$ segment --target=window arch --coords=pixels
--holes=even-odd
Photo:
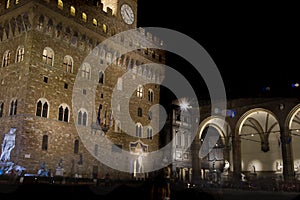
[[[17,103],[18,103],[16,99],[12,99],[14,100],[11,100],[10,106],[10,110],[9,114],[10,116],[15,115],[16,115],[17,111]]]
[[[139,123],[137,123],[136,126],[136,137],[137,137],[141,138],[142,136],[143,128],[141,124]]]
[[[147,139],[148,139],[152,140],[153,138],[153,131],[152,127],[148,127],[147,130]]]
[[[143,86],[142,85],[138,85],[137,90],[137,97],[142,98],[143,96]]]
[[[87,126],[87,122],[88,116],[87,111],[84,109],[80,109],[78,113],[78,121],[77,123],[78,125]]]
[[[42,140],[42,150],[45,150],[45,152],[48,148],[48,135],[43,135]]]
[[[154,100],[154,93],[152,89],[149,89],[148,92],[148,100],[149,102],[153,102]]]
[[[54,51],[50,48],[49,47],[45,47],[43,51],[42,60],[43,63],[53,66],[54,55]]]
[[[83,78],[90,79],[91,75],[91,68],[89,64],[87,63],[83,63],[82,70],[81,68],[82,76]]]
[[[5,67],[9,65],[11,60],[11,52],[8,50],[4,52],[2,63],[2,67]]]
[[[24,52],[25,54],[24,47],[23,46],[19,46],[17,49],[16,53],[16,57],[15,62],[18,63],[23,61],[24,59]]]
[[[69,73],[73,73],[73,58],[71,56],[67,55],[64,57],[63,64],[63,66],[66,72]]]
[[[36,116],[43,117],[47,118],[48,116],[49,108],[49,104],[47,100],[43,98],[41,100],[40,98],[37,102],[36,109]]]
[[[97,81],[101,84],[104,84],[104,73],[105,72],[101,71],[99,73],[99,81]]]
[[[69,122],[69,118],[70,112],[69,106],[65,104],[61,104],[59,107],[58,120],[60,121]]]

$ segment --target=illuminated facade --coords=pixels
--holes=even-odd
[[[299,157],[299,135],[300,128],[299,121],[300,106],[298,98],[277,98],[242,98],[229,100],[227,103],[227,110],[221,110],[217,108],[212,111],[210,106],[204,102],[200,102],[200,119],[193,119],[192,115],[186,116],[181,116],[181,110],[179,100],[173,101],[172,107],[169,113],[167,131],[171,136],[166,141],[173,141],[173,152],[172,173],[174,178],[183,181],[190,182],[188,181],[196,182],[203,181],[219,183],[230,183],[233,179],[238,181],[269,179],[271,184],[277,181],[281,181],[300,180]],[[182,152],[185,142],[188,138],[188,133],[194,122],[198,127],[196,136],[191,146]],[[200,158],[202,148],[208,148],[208,144],[211,150],[205,155]],[[209,144],[211,138],[215,143]],[[214,139],[215,135],[219,136],[217,140]],[[178,131],[179,124],[182,128]],[[209,129],[211,134],[207,135]]]
[[[137,46],[138,50],[122,55],[119,60],[114,59],[118,54],[118,50],[111,48],[93,49],[107,38],[123,31],[136,28],[137,14],[137,0],[131,0],[84,1],[44,0],[37,1],[33,0],[7,1],[0,0],[0,53],[1,57],[0,78],[0,135],[2,139],[11,127],[16,127],[16,146],[11,152],[10,161],[27,168],[27,173],[36,174],[44,161],[48,170],[55,172],[58,165],[64,168],[64,176],[73,176],[77,174],[83,177],[103,177],[108,172],[112,178],[131,178],[139,172],[138,159],[131,161],[132,169],[130,173],[120,172],[101,163],[87,151],[76,130],[76,125],[92,127],[92,134],[99,134],[99,137],[106,137],[120,148],[110,147],[112,151],[126,150],[134,154],[140,151],[153,151],[159,149],[159,136],[152,134],[151,127],[146,126],[150,120],[148,112],[149,108],[160,101],[160,87],[155,83],[139,86],[130,100],[129,111],[136,127],[137,133],[129,135],[122,131],[122,122],[115,120],[111,108],[111,95],[114,88],[122,91],[122,75],[128,71],[134,76],[143,76],[158,82],[164,77],[164,70],[159,68],[149,70],[146,64],[151,62],[164,63],[165,53],[159,50],[151,50],[144,47],[144,43],[160,44],[159,40],[146,33],[141,28],[137,30],[142,37],[132,39],[126,38],[120,38],[120,44]],[[78,73],[88,80],[92,75],[90,66],[82,62],[92,51],[98,53],[104,63],[110,64],[106,71],[99,71],[97,75],[98,79],[95,102],[96,106],[94,112],[90,112],[82,105],[75,117],[72,108],[72,95],[74,83]],[[95,144],[93,152],[101,151]],[[125,14],[121,14],[121,9],[128,9]],[[98,133],[100,124],[104,132]],[[122,111],[123,105],[118,105],[118,109]],[[88,91],[82,90],[83,95]],[[126,14],[131,10],[131,15]],[[126,3],[127,7],[123,8]]]

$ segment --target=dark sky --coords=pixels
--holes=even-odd
[[[295,4],[288,3],[256,4],[219,4],[211,5],[202,3],[197,1],[198,5],[194,5],[194,1],[185,1],[186,5],[173,0],[140,0],[138,10],[138,26],[145,27],[151,26],[169,28],[183,33],[189,36],[195,40],[207,51],[214,61],[219,70],[224,81],[227,94],[230,97],[281,96],[300,95],[300,88],[291,88],[291,84],[300,80],[300,61],[299,22],[300,17]],[[169,59],[169,65],[176,68],[176,63]],[[187,73],[192,84],[196,78]]]

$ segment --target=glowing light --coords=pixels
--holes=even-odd
[[[299,87],[299,83],[293,83],[292,86],[293,88],[298,87]]]
[[[185,98],[179,100],[180,109],[184,111],[187,111],[190,107],[191,109],[191,105],[190,105],[188,100]]]

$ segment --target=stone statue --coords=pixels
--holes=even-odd
[[[143,171],[143,153],[140,153],[137,160],[138,160],[138,173],[142,173]]]
[[[6,162],[10,160],[10,155],[11,151],[15,146],[15,141],[16,133],[15,135],[16,128],[10,128],[10,130],[9,132],[5,134],[4,139],[2,145],[2,150],[0,158],[0,161],[2,161]]]

